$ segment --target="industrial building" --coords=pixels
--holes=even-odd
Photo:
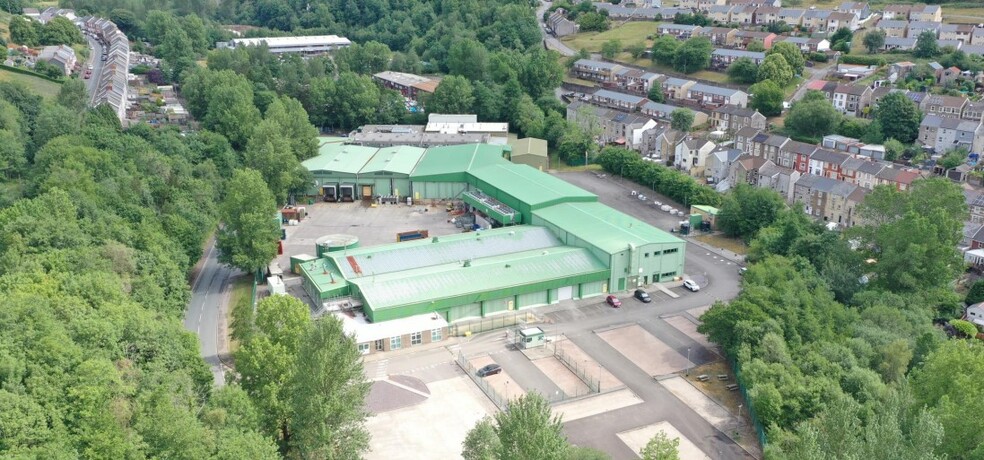
[[[442,324],[629,289],[683,276],[685,242],[644,222],[599,203],[596,195],[529,166],[508,162],[509,146],[480,144],[425,148],[406,147],[376,148],[325,143],[319,156],[303,162],[316,178],[310,193],[325,198],[357,192],[360,198],[378,200],[391,193],[397,201],[454,200],[489,224],[481,230],[363,248],[341,234],[324,238],[317,250],[318,257],[298,259],[291,264],[303,277],[303,288],[315,303],[325,305],[350,296],[350,305],[360,305],[368,323],[429,317]],[[378,350],[390,349],[383,341],[376,345]]]
[[[508,123],[488,122],[477,122],[477,115],[437,114],[429,114],[427,125],[365,125],[349,134],[349,143],[367,146],[382,147],[407,145],[421,147],[482,143],[487,144],[506,144],[508,139]]]
[[[277,54],[291,53],[312,54],[322,54],[352,45],[348,38],[333,35],[322,35],[320,36],[276,37],[246,38],[233,39],[228,42],[218,42],[216,48],[233,48],[245,46],[259,46],[265,43],[270,53]]]

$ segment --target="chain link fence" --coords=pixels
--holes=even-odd
[[[507,398],[496,391],[488,381],[482,378],[477,375],[477,369],[465,358],[464,354],[459,352],[456,361],[459,366],[478,386],[500,410],[506,410],[509,402]]]
[[[550,346],[555,357],[585,383],[588,388],[588,394],[593,393],[597,394],[601,392],[600,379],[596,376],[589,375],[587,367],[583,363],[579,363],[575,360],[571,358],[569,354],[562,349],[558,348],[553,342]],[[584,396],[582,395],[577,395],[571,397]]]
[[[477,320],[451,324],[449,328],[452,336],[462,336],[495,330],[498,329],[520,325],[532,322],[536,320],[536,316],[529,312],[517,312],[509,314],[502,314]]]
[[[764,450],[767,443],[767,438],[764,429],[757,416],[752,403],[747,393],[747,390],[744,384],[740,368],[734,359],[729,356],[728,360],[735,374],[736,380],[746,408],[747,408],[747,412],[759,439],[760,444]]]

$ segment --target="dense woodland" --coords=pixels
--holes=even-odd
[[[984,408],[978,382],[984,375],[984,348],[980,341],[958,331],[950,338],[933,322],[934,318],[951,319],[962,314],[963,298],[954,293],[953,282],[965,267],[956,249],[967,210],[960,188],[943,178],[918,180],[909,192],[881,186],[868,196],[861,211],[867,224],[837,233],[810,219],[799,207],[787,208],[782,198],[770,190],[741,186],[723,198],[718,223],[726,233],[750,240],[749,269],[742,279],[742,291],[734,301],[716,304],[702,319],[701,329],[735,361],[756,415],[768,434],[768,458],[888,458],[911,459],[942,458],[980,458],[984,453],[984,429],[977,414]],[[693,201],[695,191],[663,179],[661,168],[639,161],[636,153],[621,149],[604,149],[598,161],[610,172],[631,171],[640,185],[652,179],[657,190],[678,200],[681,193]]]

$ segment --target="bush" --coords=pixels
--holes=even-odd
[[[949,320],[949,324],[955,328],[960,334],[969,338],[973,338],[977,336],[978,331],[976,326],[972,323],[964,320],[955,319],[950,321]]]
[[[875,56],[842,55],[840,58],[840,63],[846,64],[867,65],[871,65],[882,66],[886,65],[886,61],[884,58]]]
[[[984,280],[977,280],[973,285],[968,292],[965,301],[968,305],[972,305],[984,301]]]
[[[828,57],[825,53],[821,52],[811,52],[809,55],[809,60],[814,62],[823,63],[828,61]]]

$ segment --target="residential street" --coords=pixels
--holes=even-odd
[[[89,94],[89,102],[91,106],[93,100],[95,99],[104,63],[101,59],[102,51],[102,45],[94,37],[87,35],[83,35],[89,44],[90,52],[89,58],[85,65],[91,64],[93,67],[91,75],[89,79],[85,80],[86,87]]]
[[[224,338],[219,334],[220,322],[222,318],[220,306],[225,306],[228,300],[229,279],[234,274],[233,270],[219,263],[217,259],[218,252],[213,241],[206,250],[201,266],[192,283],[192,296],[184,322],[185,328],[198,336],[201,347],[201,354],[209,365],[214,377],[216,386],[221,386],[225,384],[224,367],[219,356],[220,342]]]
[[[540,31],[547,48],[556,51],[565,56],[572,56],[576,54],[576,51],[570,48],[559,40],[546,32],[545,25],[543,21],[543,13],[551,6],[551,2],[545,2],[541,1],[536,13],[536,17],[538,22]]]

